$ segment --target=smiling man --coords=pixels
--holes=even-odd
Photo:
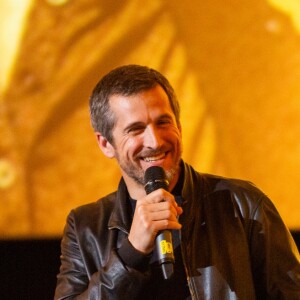
[[[104,154],[108,157],[115,157],[120,165],[123,177],[129,190],[136,199],[144,195],[144,173],[147,168],[154,165],[160,166],[164,168],[172,189],[178,178],[179,163],[181,156],[181,130],[179,120],[177,121],[172,109],[167,95],[159,84],[154,87],[130,96],[114,95],[110,97],[110,108],[113,113],[115,121],[112,140],[108,141],[100,132],[96,133],[99,145]],[[135,195],[140,189],[143,193]]]
[[[118,190],[93,203],[76,208],[69,214],[61,245],[61,266],[54,299],[248,299],[300,299],[300,274],[299,253],[289,232],[271,201],[259,190],[248,182],[199,173],[181,159],[182,147],[179,105],[172,87],[163,75],[153,69],[136,65],[127,65],[115,69],[103,77],[96,86],[90,99],[91,120],[99,146],[104,155],[117,160],[122,174]],[[156,244],[157,235],[165,229],[172,232],[175,261],[173,274],[169,280],[162,276]],[[148,194],[145,190],[145,171],[154,166],[163,168],[169,188],[158,188]]]

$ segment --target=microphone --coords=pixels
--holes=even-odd
[[[172,235],[170,230],[164,230],[159,232],[156,238],[156,247],[158,255],[159,263],[161,266],[164,279],[169,279],[173,275],[174,271],[174,266],[175,260],[173,250]],[[144,179],[145,185],[144,187],[147,195],[158,189],[161,188],[168,190],[169,183],[166,176],[164,169],[158,166],[152,166],[146,170]]]

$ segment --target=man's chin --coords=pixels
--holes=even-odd
[[[144,173],[143,171],[137,172],[132,172],[132,170],[128,171],[130,170],[123,169],[123,172],[128,176],[126,177],[130,177],[133,181],[139,185],[144,186]]]

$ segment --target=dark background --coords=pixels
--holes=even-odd
[[[0,298],[6,300],[33,300],[37,299],[42,300],[53,299],[56,282],[56,276],[59,270],[60,260],[59,261],[60,251],[60,239],[47,239],[43,240],[27,240],[5,241],[0,241],[0,268],[1,272],[0,289]],[[292,232],[299,250],[300,248],[300,231]]]

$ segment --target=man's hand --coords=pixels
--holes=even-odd
[[[164,189],[158,189],[141,199],[137,200],[136,207],[131,228],[128,239],[135,249],[143,253],[148,254],[153,251],[155,244],[155,239],[159,231],[167,229],[180,229],[181,225],[178,221],[177,217],[182,214],[183,210],[177,204],[174,198],[174,196]]]

